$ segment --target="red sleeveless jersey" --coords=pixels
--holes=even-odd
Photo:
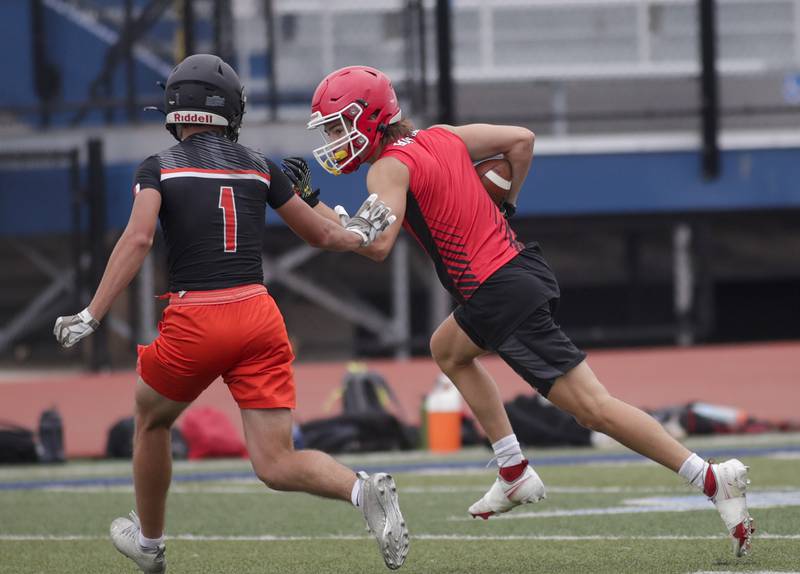
[[[458,136],[443,128],[433,128],[425,130],[418,130],[386,147],[380,157],[393,157],[405,164],[411,174],[403,227],[415,237],[433,260],[440,280],[445,288],[462,304],[469,299],[476,289],[499,268],[517,255],[523,248],[508,223],[483,187],[464,143]]]

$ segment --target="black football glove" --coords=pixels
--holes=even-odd
[[[311,171],[307,162],[302,157],[290,157],[283,159],[281,168],[284,173],[292,182],[295,193],[312,208],[316,206],[319,202],[319,197],[320,189],[312,190],[311,179]]]
[[[515,215],[516,211],[516,206],[510,202],[504,201],[501,205],[500,210],[503,215],[506,219],[510,219]]]

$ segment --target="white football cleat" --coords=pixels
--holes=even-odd
[[[140,523],[135,511],[130,511],[129,518],[119,517],[112,521],[110,528],[111,540],[118,551],[135,562],[142,572],[149,574],[162,574],[166,572],[165,546],[163,543],[154,550],[143,549],[138,542],[138,536],[140,529]]]
[[[709,463],[704,482],[704,493],[710,498],[717,508],[728,531],[732,537],[734,552],[736,557],[742,557],[750,553],[752,535],[755,530],[754,520],[749,514],[746,502],[746,490],[749,483],[747,466],[737,459],[732,459],[719,464]]]
[[[367,530],[374,535],[387,567],[393,570],[400,568],[404,562],[409,550],[409,533],[404,519],[400,510],[395,482],[391,475],[384,473],[377,473],[370,476],[363,472],[359,472],[358,477],[362,480],[361,507],[367,526]]]
[[[521,504],[534,503],[546,498],[545,487],[537,473],[528,465],[520,476],[512,482],[507,482],[499,476],[488,492],[479,500],[469,507],[468,511],[475,518],[479,517],[485,520],[494,515],[504,513]]]

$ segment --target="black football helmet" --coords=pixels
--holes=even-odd
[[[217,56],[209,54],[195,54],[186,58],[173,69],[166,82],[164,111],[166,115],[165,126],[178,141],[177,124],[192,124],[224,126],[226,138],[237,141],[246,102],[241,81],[233,68]]]

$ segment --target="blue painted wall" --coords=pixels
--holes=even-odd
[[[110,45],[52,10],[46,10],[45,25],[48,40],[47,45],[48,58],[61,72],[61,102],[78,103],[89,99],[89,90],[93,81],[102,70],[106,53]],[[138,98],[160,100],[162,91],[156,86],[156,81],[166,79],[143,65],[137,63],[135,67],[134,80],[136,93]],[[124,65],[119,65],[113,75],[111,98],[121,99],[125,97]],[[103,116],[99,110],[89,114],[83,125],[103,122]],[[56,114],[53,119],[56,125],[67,122],[73,117],[73,113]],[[155,121],[159,119],[155,114],[143,115],[139,112],[141,118]],[[123,119],[124,112],[120,110],[115,113],[118,119]],[[97,95],[104,96],[101,90]]]
[[[69,194],[69,173],[67,169],[0,171],[0,235],[30,234],[67,231],[71,224],[71,204]]]
[[[58,71],[60,78],[60,89],[56,102],[67,103],[78,103],[88,100],[90,84],[101,71],[109,44],[52,9],[44,7],[45,50],[47,59]],[[0,89],[0,105],[35,105],[39,103],[34,84],[32,45],[31,9],[29,0],[2,0],[2,20],[7,24],[0,35],[0,53],[14,55],[3,62],[13,81],[4,81]],[[137,62],[134,73],[136,95],[143,100],[160,100],[162,92],[156,85],[155,81],[166,79],[148,67]],[[126,93],[124,73],[124,66],[119,66],[113,77],[111,98],[123,99]],[[72,119],[74,112],[54,114],[51,120],[55,125],[63,124]],[[100,112],[92,112],[83,125],[100,122],[103,117]],[[159,34],[162,40],[171,39],[173,26]],[[140,114],[140,119],[156,121],[160,119],[155,114]],[[125,119],[123,111],[117,111],[115,116],[121,120]],[[38,116],[32,115],[29,120],[35,125],[38,121]],[[150,37],[159,31],[153,30]]]
[[[636,153],[574,156],[550,156],[537,158],[519,200],[519,210],[527,214],[566,215],[576,214],[687,211],[790,207],[800,207],[800,149],[761,149],[723,152],[721,177],[710,184],[701,179],[700,155],[695,152],[651,153]]]
[[[35,93],[32,60],[31,17],[30,0],[3,0],[2,5],[2,19],[4,23],[0,37],[0,51],[3,55],[3,65],[9,73],[8,66],[12,67],[12,73],[6,76],[0,87],[0,103],[15,105],[28,105],[37,102]]]
[[[520,196],[519,215],[568,215],[660,213],[711,210],[731,210],[777,208],[800,208],[800,150],[796,149],[727,151],[722,155],[722,177],[713,183],[705,183],[700,177],[699,154],[690,152],[633,153],[623,154],[543,156],[535,159],[532,170]],[[70,226],[65,170],[0,171],[0,234],[66,232]],[[323,200],[332,205],[339,203],[351,210],[359,205],[365,194],[365,167],[354,175],[333,177],[323,171],[310,159],[314,171],[315,183],[321,187]],[[132,200],[130,189],[136,164],[107,166],[108,220],[111,227],[123,227],[127,221]],[[268,212],[267,223],[279,223],[279,217]]]
[[[700,156],[695,152],[673,152],[540,156],[535,159],[518,201],[518,214],[523,215],[573,215],[767,208],[776,207],[800,207],[800,149],[730,151],[722,153],[722,176],[712,184],[701,180]],[[341,203],[347,207],[356,207],[365,192],[365,169],[354,176],[331,176],[319,168],[315,172],[315,184],[321,186],[323,197],[327,202]]]

